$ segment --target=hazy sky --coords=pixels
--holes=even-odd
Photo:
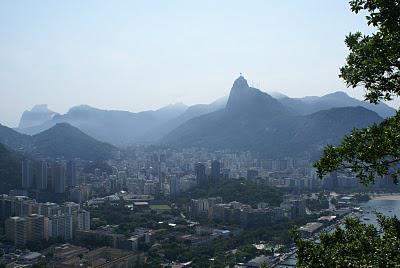
[[[359,30],[368,31],[363,16],[352,14],[346,0],[283,0],[237,1],[231,0],[171,1],[29,1],[5,0],[0,2],[0,123],[15,127],[22,112],[36,104],[47,103],[52,110],[63,113],[73,105],[86,104],[100,108],[136,111],[159,108],[170,103],[183,102],[187,104],[208,103],[219,97],[227,95],[234,79],[242,72],[251,84],[264,90],[280,91],[290,96],[319,95],[346,88],[338,76],[338,69],[343,63],[347,53],[343,41],[347,32]],[[352,90],[345,90],[352,95],[358,95]]]

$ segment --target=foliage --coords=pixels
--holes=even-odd
[[[330,208],[329,207],[329,201],[327,197],[325,196],[321,197],[317,198],[319,199],[305,199],[306,206],[309,210],[314,211],[318,211],[326,209]]]
[[[348,86],[355,87],[361,85],[365,87],[366,94],[365,99],[373,103],[377,103],[382,100],[389,100],[400,94],[400,0],[389,1],[379,0],[352,0],[350,3],[352,11],[356,13],[366,10],[369,14],[366,18],[369,25],[375,27],[375,32],[370,35],[363,35],[359,33],[349,34],[346,38],[346,43],[350,51],[346,65],[342,67],[340,76],[345,80]],[[379,176],[390,175],[397,184],[399,174],[398,163],[400,159],[400,115],[398,111],[395,116],[366,128],[355,129],[345,137],[339,146],[330,145],[324,148],[321,159],[314,163],[318,174],[321,178],[328,173],[341,168],[348,169],[355,173],[360,182],[366,185],[374,181],[375,177]]]
[[[369,14],[366,17],[368,25],[373,26],[376,31],[370,35],[363,35],[361,32],[351,33],[346,37],[345,42],[350,51],[346,65],[342,67],[340,76],[345,80],[348,86],[355,87],[361,85],[365,87],[366,91],[365,99],[377,104],[380,100],[390,100],[395,96],[400,95],[400,0],[393,0],[389,1],[381,0],[350,0],[351,10],[356,13],[366,10]]]
[[[9,189],[14,189],[20,186],[21,180],[21,163],[22,157],[19,155],[10,151],[1,144],[0,145],[0,193],[8,193]]]
[[[318,175],[322,177],[329,172],[339,169],[350,169],[354,172],[361,183],[367,184],[373,181],[376,176],[383,176],[389,174],[397,184],[399,173],[397,167],[400,157],[400,136],[397,134],[400,133],[400,114],[398,111],[395,116],[387,119],[378,124],[374,124],[367,128],[358,129],[354,129],[349,135],[345,136],[340,145],[336,147],[330,145],[324,148],[321,159],[314,163],[314,167],[316,167]]]
[[[225,180],[219,183],[196,188],[183,195],[183,198],[200,198],[215,197],[219,196],[223,198],[223,202],[227,202],[236,201],[254,206],[261,202],[266,202],[273,206],[279,206],[282,201],[282,193],[278,189],[264,185],[260,185],[253,182],[242,179],[239,180],[232,179],[228,180]]]
[[[294,233],[295,241],[297,247],[298,267],[395,267],[400,261],[400,256],[397,251],[400,247],[400,221],[395,217],[391,218],[378,215],[379,226],[383,231],[382,237],[376,228],[372,225],[361,223],[359,219],[351,218],[347,218],[343,229],[337,227],[333,233],[324,232],[320,234],[320,244],[309,240],[303,240],[297,232]]]

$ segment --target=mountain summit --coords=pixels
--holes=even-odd
[[[303,155],[307,153],[314,155],[326,144],[339,142],[340,138],[354,127],[364,127],[374,122],[378,122],[383,119],[375,113],[362,107],[347,107],[322,110],[312,114],[303,115],[290,107],[258,89],[250,87],[244,77],[240,76],[233,84],[226,107],[227,108],[191,119],[175,129],[163,138],[162,142],[169,145],[180,147],[203,147],[213,149],[247,150],[257,152],[269,157]]]
[[[45,122],[52,119],[57,113],[48,109],[48,108],[47,104],[41,104],[39,105],[35,105],[30,111],[28,110],[24,111],[24,112],[21,117],[18,128],[23,129],[32,127],[43,124]]]
[[[235,80],[232,87],[226,107],[225,111],[231,115],[238,116],[258,116],[256,117],[265,116],[272,117],[284,115],[289,113],[289,110],[285,107],[279,102],[268,94],[263,92],[258,89],[250,87],[249,86],[246,79],[242,76],[241,76]]]

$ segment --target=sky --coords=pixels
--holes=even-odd
[[[48,104],[50,109],[64,114],[70,107],[83,104],[105,109],[129,110],[134,112],[159,108],[168,104],[182,102],[186,104],[207,103],[228,94],[234,80],[242,73],[251,85],[266,91],[277,91],[292,97],[311,95],[321,95],[342,89],[351,96],[362,97],[362,90],[347,89],[338,74],[348,52],[344,44],[345,35],[358,30],[365,32],[370,31],[363,16],[351,13],[347,0],[259,0],[239,1],[235,0],[167,1],[115,1],[89,0],[31,1],[5,0],[0,2],[0,123],[13,127],[17,125],[23,111],[31,108],[36,104]]]

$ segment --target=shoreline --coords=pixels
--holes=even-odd
[[[371,200],[391,200],[396,201],[400,200],[400,193],[396,193],[392,194],[379,194],[369,195]]]

